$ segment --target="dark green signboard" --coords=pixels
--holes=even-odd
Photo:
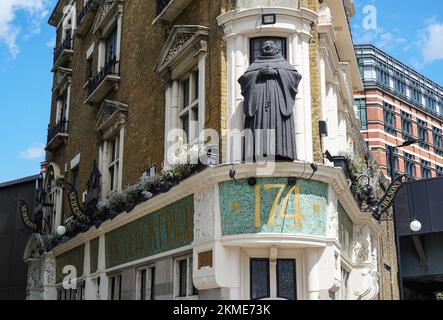
[[[60,255],[56,257],[56,279],[57,283],[61,283],[65,277],[69,274],[63,274],[63,269],[67,266],[74,266],[77,272],[77,277],[81,277],[83,275],[84,267],[84,251],[85,247],[83,245],[78,247]],[[73,276],[75,275],[70,275]]]
[[[182,247],[191,244],[193,240],[193,230],[194,202],[193,195],[172,204],[153,213],[147,215],[107,234],[106,235],[106,267],[110,268],[167,251]]]

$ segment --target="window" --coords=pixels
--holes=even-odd
[[[106,40],[105,62],[105,68],[109,67],[112,73],[117,73],[116,65],[117,61],[117,51],[116,53],[117,45],[117,27],[114,28],[116,29],[114,29]]]
[[[44,230],[50,233],[54,231],[56,227],[60,224],[61,215],[61,211],[62,191],[56,184],[56,179],[54,167],[51,165],[47,171],[45,179],[45,200],[44,198],[45,206],[43,207],[44,217]]]
[[[258,300],[270,297],[270,281],[269,276],[270,278],[269,265],[269,259],[250,259],[250,282],[251,300]]]
[[[408,141],[413,139],[412,130],[412,123],[411,116],[410,114],[403,111],[401,112],[402,126],[402,130],[403,140]]]
[[[350,272],[343,268],[341,268],[341,286],[339,291],[339,295],[341,300],[349,300],[349,284]]]
[[[367,124],[367,112],[366,99],[355,99],[355,105],[358,111],[358,116],[360,120],[361,124],[362,130],[366,130],[368,129]]]
[[[419,138],[421,141],[419,144],[421,148],[428,149],[428,135],[427,122],[426,122],[422,120],[418,119],[417,122]]]
[[[296,300],[296,269],[295,260],[287,259],[278,259],[277,262],[277,298],[283,298],[289,300]]]
[[[122,275],[117,275],[115,276],[111,276],[109,279],[109,284],[110,282],[109,288],[110,291],[109,296],[109,300],[121,300],[121,289],[122,279]]]
[[[421,104],[422,102],[422,97],[421,92],[420,90],[415,88],[411,88],[411,98],[417,102]]]
[[[57,300],[62,301],[72,301],[77,300],[82,301],[80,300],[85,300],[85,282],[83,281],[79,283],[78,283],[76,289],[65,289],[61,287],[57,289]]]
[[[431,165],[429,161],[421,160],[421,178],[423,179],[427,179],[431,178]]]
[[[426,104],[427,108],[428,108],[434,111],[436,110],[436,103],[437,105],[435,98],[432,96],[426,96]]]
[[[188,143],[191,144],[195,143],[199,136],[199,91],[198,87],[199,83],[198,70],[195,70],[189,74],[185,80],[181,81],[180,89],[181,95],[181,102],[180,100],[181,107],[180,118],[185,136],[183,139],[184,143]]]
[[[406,94],[406,84],[404,80],[404,76],[403,74],[399,72],[395,72],[395,76],[394,87],[395,90],[402,94]]]
[[[104,141],[100,148],[100,164],[99,169],[102,175],[102,198],[105,198],[109,192],[122,189],[122,173],[123,151],[123,144],[124,128],[120,128],[119,133]]]
[[[433,130],[433,138],[435,153],[438,155],[443,156],[443,147],[442,140],[443,142],[442,135],[442,129],[436,128],[438,127],[433,127],[432,132]]]
[[[155,300],[155,266],[152,267],[144,268],[138,270],[137,287],[137,300]]]
[[[193,282],[192,273],[193,275],[193,260],[192,256],[180,258],[175,260],[175,276],[174,287],[175,297],[179,299],[198,296],[198,290],[194,287]]]
[[[273,41],[276,43],[277,47],[282,55],[286,60],[287,56],[287,49],[286,38],[276,37],[258,37],[256,38],[252,38],[250,44],[251,49],[250,56],[250,63],[254,62],[260,55],[261,57],[262,48],[265,42],[268,41]]]
[[[443,167],[437,165],[436,167],[436,171],[437,177],[442,177],[443,175]]]
[[[390,80],[389,73],[385,71],[379,69],[378,71],[377,69],[377,80],[386,86],[390,86]]]
[[[414,177],[416,176],[415,165],[415,158],[414,156],[407,153],[404,154],[405,170],[405,175],[409,176]]]
[[[71,183],[75,190],[78,190],[79,173],[79,167],[77,167],[71,170],[72,181]]]
[[[277,259],[277,264],[271,264],[269,258],[250,258],[250,296],[251,300],[257,300],[269,298],[280,298],[290,300],[297,300],[296,266],[296,259]]]
[[[394,180],[397,176],[399,166],[397,150],[395,148],[394,151],[393,157],[394,165]],[[390,150],[389,146],[386,145],[386,154],[387,172],[389,176],[390,174],[391,170],[390,153],[389,155]]]
[[[108,156],[109,156],[108,172],[110,179],[110,191],[117,190],[119,186],[119,178],[118,180],[120,161],[120,140],[119,136],[117,136],[109,141],[109,144],[110,148]]]
[[[384,114],[385,132],[392,135],[396,135],[395,122],[395,107],[385,102],[384,107]]]

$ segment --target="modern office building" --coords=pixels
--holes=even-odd
[[[356,108],[362,123],[362,133],[379,165],[385,170],[389,167],[387,147],[401,145],[406,141],[420,138],[421,142],[408,147],[400,148],[394,153],[395,161],[395,169],[398,173],[405,174],[420,179],[424,179],[443,175],[443,87],[436,83],[379,49],[372,45],[354,45],[365,90],[355,95]]]
[[[396,298],[396,259],[390,223],[378,223],[362,206],[359,182],[348,170],[340,155],[351,155],[347,160],[360,162],[353,168],[361,168],[369,156],[354,110],[354,93],[364,91],[348,25],[355,8],[352,0],[301,0],[231,1],[166,0],[150,1],[116,0],[59,0],[48,22],[56,28],[57,40],[53,63],[54,82],[48,138],[43,202],[45,229],[31,237],[26,252],[44,252],[26,261],[33,274],[41,272],[40,292],[34,290],[32,298],[109,300],[128,299],[296,299],[309,300],[330,299],[355,300]],[[285,113],[294,117],[286,140],[296,143],[296,161],[244,162],[244,147],[249,147],[238,134],[245,129],[244,93],[238,81],[272,41],[281,53],[280,63],[293,73],[296,68],[302,78],[297,91],[294,83],[285,97],[294,99]],[[194,158],[201,151],[210,159],[191,166],[175,160]],[[380,174],[371,178],[376,193],[384,182]],[[263,74],[278,77],[270,65]],[[66,281],[74,273],[74,282]]]

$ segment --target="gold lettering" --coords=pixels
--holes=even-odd
[[[265,184],[264,187],[265,190],[268,191],[272,189],[280,189],[277,194],[274,201],[269,215],[268,226],[268,227],[273,228],[275,225],[275,219],[278,206],[280,202],[280,200],[286,186],[285,184]]]
[[[281,218],[295,218],[295,225],[296,229],[300,229],[301,227],[301,220],[305,218],[305,215],[300,213],[300,190],[299,186],[295,186],[290,189],[284,200],[281,208],[280,213]],[[292,194],[294,195],[295,214],[287,214],[286,211],[288,203]]]

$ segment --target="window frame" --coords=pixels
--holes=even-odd
[[[198,65],[189,71],[179,82],[179,113],[180,127],[183,131],[183,143],[192,145],[198,142],[199,136],[199,104],[200,98],[199,94],[200,90],[198,89],[199,85],[199,74]],[[186,81],[188,83],[187,93],[188,101],[187,105],[185,102],[185,98],[186,94],[185,85]],[[186,127],[185,125],[185,121],[187,121]],[[194,116],[196,112],[197,117]]]
[[[405,169],[404,171],[405,175],[409,176],[416,177],[416,169],[415,160],[415,156],[405,152],[404,155],[404,165]],[[412,173],[410,174],[408,169],[409,167],[407,166],[411,166],[412,170]]]
[[[174,300],[198,300],[199,294],[197,289],[195,289],[193,281],[193,257],[192,253],[187,255],[178,257],[174,259],[174,277],[173,292]],[[181,276],[180,264],[183,262],[181,261],[186,261],[186,274],[185,278],[186,284],[186,295],[181,295],[180,287],[181,283],[180,284]]]
[[[156,268],[155,264],[151,264],[137,268],[136,273],[136,300],[140,300],[145,301],[151,300],[151,301],[155,300],[155,276]],[[145,272],[145,288],[144,290],[145,296],[142,300],[142,287],[141,279],[142,281],[141,274],[143,272]]]
[[[122,299],[122,274],[114,274],[108,277],[109,284],[109,293],[108,300],[115,301],[121,301]],[[115,294],[117,294],[118,299],[115,299]]]
[[[383,110],[384,110],[384,129],[385,133],[395,136],[396,136],[396,124],[395,126],[396,119],[395,110],[395,106],[392,105],[385,102]]]

